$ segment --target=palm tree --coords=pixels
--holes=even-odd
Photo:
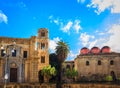
[[[56,48],[56,52],[58,59],[58,61],[62,63],[62,61],[63,63],[65,59],[66,59],[69,52],[69,49],[68,44],[63,41],[59,41],[57,44]]]
[[[68,55],[69,51],[69,49],[68,44],[63,41],[58,41],[56,48],[56,52],[55,52],[57,56],[58,62],[58,70],[57,74],[58,72],[57,77],[58,77],[57,82],[56,88],[61,88],[61,72],[62,62],[64,62]]]

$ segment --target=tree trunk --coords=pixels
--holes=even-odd
[[[57,81],[56,88],[62,88],[61,83],[61,76],[62,66],[61,68],[62,64],[63,63],[59,63],[58,66],[57,79]]]
[[[44,81],[45,83],[49,83],[49,77],[45,76],[44,77]]]

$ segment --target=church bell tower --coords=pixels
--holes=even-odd
[[[39,60],[38,62],[39,64],[38,69],[40,70],[45,66],[49,65],[49,54],[48,50],[49,46],[49,39],[48,35],[49,37],[48,33],[48,29],[44,28],[40,28],[38,31],[37,42],[37,48]]]

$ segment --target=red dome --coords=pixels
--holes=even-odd
[[[80,54],[88,54],[89,50],[89,49],[85,47],[80,50]]]
[[[100,49],[97,47],[93,47],[90,52],[94,54],[96,54],[100,53]]]
[[[110,53],[111,52],[110,47],[106,46],[104,46],[101,50],[102,53]]]

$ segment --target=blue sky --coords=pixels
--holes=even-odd
[[[78,55],[81,48],[83,47],[87,47],[90,49],[95,46],[101,48],[106,45],[111,47],[111,50],[116,52],[120,52],[119,44],[120,44],[120,15],[120,0],[0,0],[0,36],[14,37],[17,38],[29,38],[33,35],[37,35],[37,30],[40,28],[47,28],[49,31],[50,44],[49,45],[50,53],[54,52],[55,50],[56,42],[60,40],[62,40],[68,43],[70,48],[70,53],[67,59],[68,60],[72,60]]]

